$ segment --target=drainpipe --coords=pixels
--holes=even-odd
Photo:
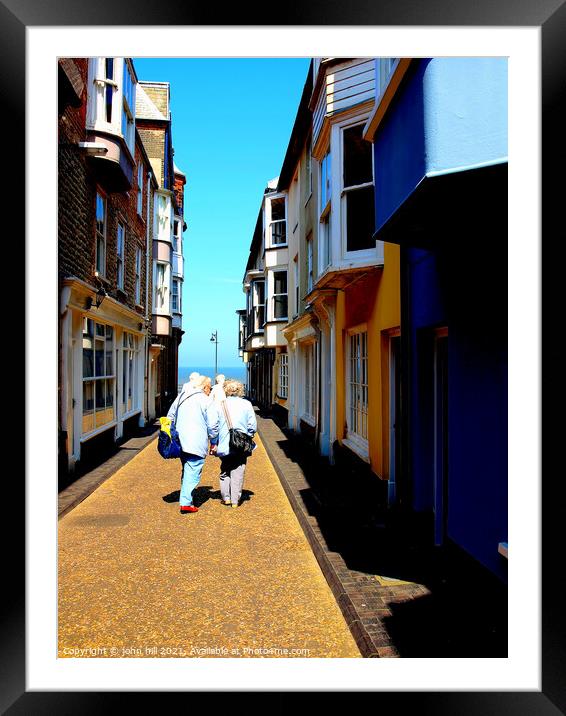
[[[150,262],[150,204],[151,184],[152,172],[148,170],[147,183],[147,197],[146,220],[146,290],[145,309],[146,333],[147,331],[146,339],[147,343],[146,348],[145,373],[145,396],[146,407],[145,412],[148,423],[149,421],[149,367],[151,326],[147,324],[151,318],[149,314],[149,290],[150,276],[149,272]]]

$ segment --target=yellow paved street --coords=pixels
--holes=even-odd
[[[208,456],[194,502],[201,507],[197,514],[179,514],[180,460],[162,460],[153,441],[60,521],[58,538],[59,570],[58,644],[60,657],[90,656],[127,657],[361,657],[358,649],[281,486],[258,435],[257,447],[247,466],[242,505],[237,509],[221,505],[218,479],[220,460]]]

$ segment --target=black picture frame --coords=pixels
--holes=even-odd
[[[371,4],[365,0],[351,0],[347,3],[312,2],[289,5],[282,14],[281,7],[264,7],[261,12],[238,3],[222,11],[223,25],[280,25],[283,15],[286,25],[373,26],[538,26],[541,30],[542,60],[542,231],[548,235],[565,222],[557,215],[564,202],[564,182],[552,177],[557,158],[566,156],[564,136],[566,117],[564,112],[566,12],[565,0],[475,0],[474,4],[458,0],[382,0]],[[566,713],[565,587],[560,570],[564,561],[561,504],[557,494],[562,470],[561,466],[543,483],[542,542],[542,688],[540,692],[378,692],[380,710],[392,705],[418,708],[420,713],[460,715],[521,714],[544,716]],[[99,0],[95,3],[54,0],[0,0],[0,47],[2,74],[3,135],[16,147],[25,147],[25,31],[29,26],[112,25],[136,25],[217,25],[219,11],[215,5],[159,4],[138,0],[135,4],[117,0]],[[25,508],[24,481],[14,469],[4,472],[4,502],[16,516],[5,539],[3,567],[5,601],[0,628],[0,708],[4,714],[88,714],[112,707],[135,709],[134,702],[143,699],[143,711],[162,706],[162,695],[149,693],[87,692],[27,692],[25,680]],[[21,202],[24,216],[24,166],[21,149],[9,172],[1,172],[4,191]],[[547,464],[562,441],[562,420],[546,422]],[[541,400],[547,399],[547,408],[561,391],[563,371],[554,371],[552,384],[541,390]],[[563,304],[554,292],[560,283],[548,278],[541,296],[546,308]],[[559,356],[553,345],[544,359],[548,363]],[[169,693],[176,698],[183,698],[185,708],[191,706],[185,693]],[[293,694],[282,694],[278,708]],[[27,450],[34,436],[27,435]],[[551,256],[555,271],[560,264]],[[542,246],[533,246],[533,251],[540,251]],[[273,694],[265,693],[266,702]]]

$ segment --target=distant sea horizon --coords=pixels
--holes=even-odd
[[[180,366],[178,370],[178,385],[181,385],[187,382],[191,373],[195,371],[203,375],[210,377],[214,385],[215,373],[214,366]],[[228,378],[232,378],[244,382],[246,378],[246,368],[243,363],[235,366],[218,366],[218,373],[223,374]]]

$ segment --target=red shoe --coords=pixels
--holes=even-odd
[[[192,505],[188,505],[190,506],[181,506],[179,511],[183,514],[184,513],[191,513],[198,512],[198,508]]]

